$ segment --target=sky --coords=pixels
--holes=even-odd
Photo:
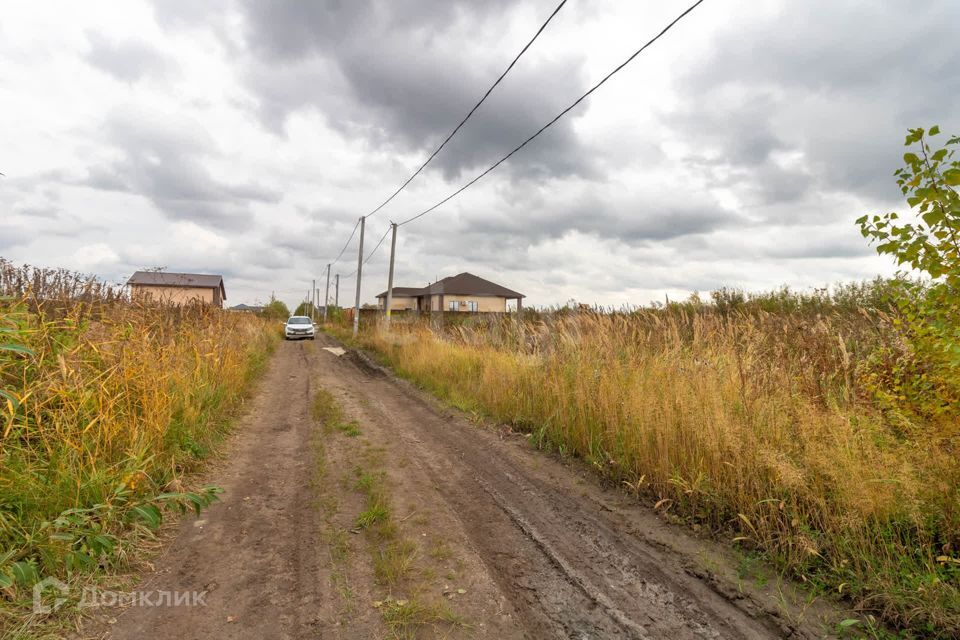
[[[265,302],[272,294],[292,305],[305,297],[314,278],[323,290],[326,265],[335,259],[361,216],[371,211],[407,179],[466,114],[553,10],[558,0],[390,0],[37,2],[10,0],[0,16],[0,232],[0,255],[16,263],[74,269],[120,283],[142,268],[224,274],[228,304]],[[906,209],[891,173],[900,165],[906,128],[939,124],[946,134],[960,133],[960,4],[954,1],[708,0],[551,129],[460,196],[398,231],[395,286],[419,286],[465,270],[524,293],[528,307],[562,304],[570,300],[619,307],[677,298],[726,286],[750,290],[815,287],[894,273],[890,258],[877,256],[853,222],[862,214]],[[411,185],[366,223],[362,302],[386,289],[389,239],[369,255],[392,221],[406,220],[452,193],[546,123],[670,22],[687,4],[648,1],[570,0],[460,132]],[[330,271],[341,274],[340,304],[354,301],[357,236]]]

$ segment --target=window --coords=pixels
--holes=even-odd
[[[457,301],[450,301],[449,304],[449,310],[454,312],[459,310],[459,302]]]
[[[478,312],[478,305],[477,301],[468,301],[467,303],[469,311],[472,313],[474,313]]]

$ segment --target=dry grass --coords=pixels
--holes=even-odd
[[[201,307],[171,308],[132,305],[116,289],[66,272],[16,268],[0,260],[0,344],[0,387],[4,395],[0,399],[0,580],[0,602],[22,598],[35,578],[48,575],[70,578],[123,564],[130,552],[130,536],[146,525],[155,525],[165,505],[205,506],[215,492],[182,493],[181,476],[207,455],[229,426],[229,413],[239,405],[277,336],[258,318]]]
[[[728,312],[706,305],[685,305],[666,310],[610,314],[589,313],[544,315],[521,330],[511,321],[483,322],[439,332],[412,324],[388,334],[364,334],[361,341],[381,354],[399,371],[455,405],[531,431],[540,445],[584,458],[606,476],[657,502],[659,509],[702,524],[764,554],[814,587],[851,598],[862,610],[921,636],[960,636],[960,564],[955,560],[960,539],[960,467],[956,413],[927,421],[903,408],[876,405],[869,359],[879,346],[898,342],[893,326],[881,312]]]

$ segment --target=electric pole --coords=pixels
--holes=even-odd
[[[392,234],[390,258],[388,276],[388,285],[386,298],[385,319],[386,330],[390,330],[391,311],[393,295],[394,264],[397,232],[397,223],[391,223]]]
[[[316,283],[315,278],[312,282],[311,292],[310,296],[311,302],[310,301],[311,306],[310,313],[311,321],[315,322],[315,311],[316,303],[315,305],[316,291]]]
[[[331,266],[329,263],[327,266],[326,285],[324,301],[323,310],[323,322],[326,323],[328,315],[329,290],[330,280],[330,270]]]
[[[340,275],[338,272],[335,279],[335,308],[339,310],[339,283]]]
[[[365,225],[365,217],[360,217],[360,234],[358,252],[358,265],[356,273],[356,292],[353,325],[353,337],[357,336],[359,328],[362,271],[363,261],[363,248]]]

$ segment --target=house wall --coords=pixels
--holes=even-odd
[[[197,301],[209,304],[222,304],[214,288],[154,286],[144,285],[131,285],[132,299],[148,299],[169,304],[186,304]]]
[[[416,309],[416,297],[406,296],[398,296],[394,295],[391,302],[391,311],[397,310]],[[386,298],[378,298],[378,307],[381,309],[385,309],[386,303]]]
[[[455,301],[462,304],[459,305],[459,311],[466,312],[470,311],[467,302],[472,301],[476,302],[478,307],[477,312],[495,312],[502,313],[506,312],[506,305],[507,299],[499,296],[476,295],[445,294],[443,297],[443,311],[449,311],[451,302]],[[440,304],[440,295],[433,295],[431,298],[431,310],[438,311],[441,309]]]

